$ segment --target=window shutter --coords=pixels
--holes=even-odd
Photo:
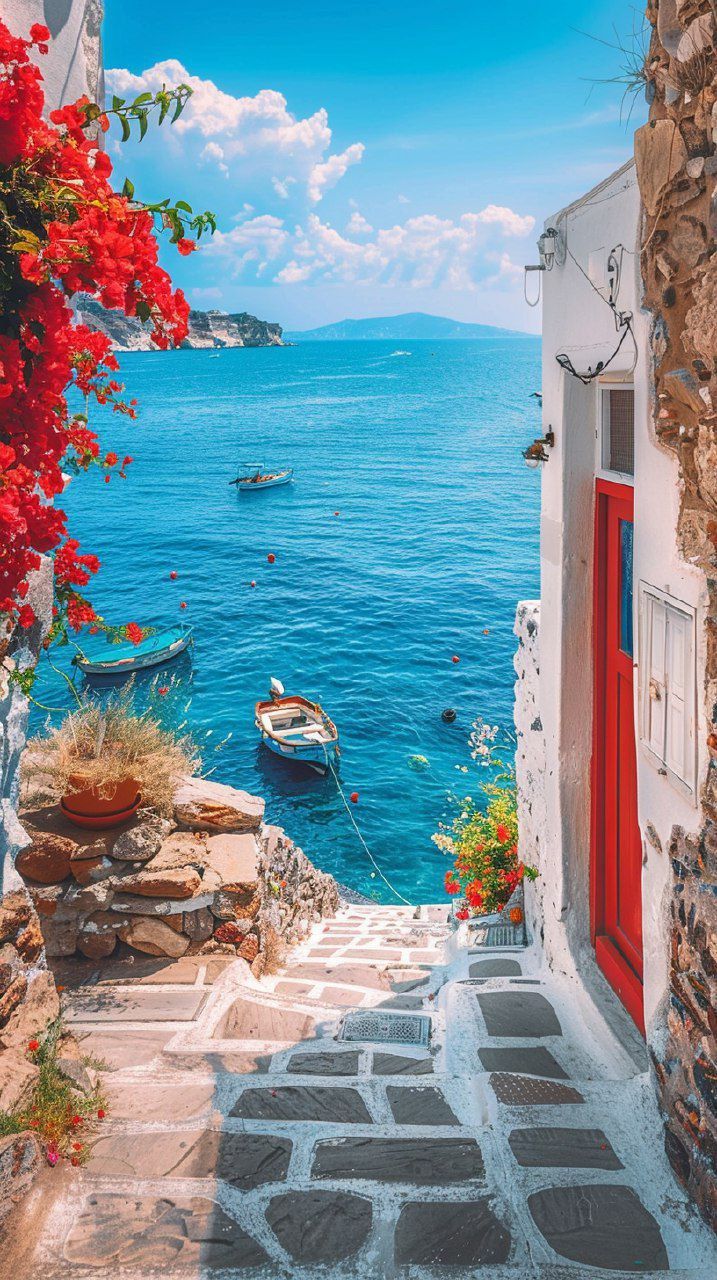
[[[665,763],[682,781],[688,781],[688,763],[689,729],[686,713],[687,694],[686,685],[687,662],[689,647],[688,618],[673,609],[670,613],[667,632],[666,674],[667,679],[666,720],[666,742]]]
[[[667,613],[666,606],[654,597],[647,594],[646,603],[648,614],[648,652],[646,702],[646,737],[649,747],[660,759],[664,759],[665,747],[666,703],[665,675],[666,671],[667,623]]]

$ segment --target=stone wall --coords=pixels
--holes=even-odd
[[[172,820],[141,810],[133,821],[106,833],[74,827],[54,804],[22,814],[31,841],[17,856],[16,865],[39,916],[47,956],[50,960],[78,953],[99,963],[111,956],[120,942],[139,952],[168,957],[219,952],[237,955],[250,964],[256,977],[274,966],[284,948],[299,940],[316,920],[336,912],[339,890],[331,877],[319,872],[280,829],[264,825],[264,801],[232,787],[199,778],[187,778],[176,790]]]
[[[717,793],[717,259],[714,254],[717,225],[717,41],[714,6],[707,0],[658,0],[646,9],[653,31],[645,70],[651,118],[635,135],[635,156],[644,211],[641,259],[646,305],[653,317],[651,341],[654,376],[653,422],[657,444],[678,455],[682,494],[677,536],[682,557],[705,573],[709,599],[701,648],[704,655],[704,693],[711,759],[701,788],[701,829],[693,835],[675,826],[669,848],[673,875],[670,906],[672,936],[667,1033],[652,1047],[662,1103],[667,1116],[666,1148],[675,1172],[696,1198],[708,1220],[717,1228]]]
[[[514,709],[514,720],[516,735],[516,778],[518,798],[519,840],[520,857],[527,863],[536,866],[541,872],[544,868],[544,845],[547,827],[545,795],[545,738],[539,707],[540,648],[540,601],[526,601],[518,603],[514,632],[518,639],[518,646],[514,659],[516,675]],[[525,882],[526,920],[530,934],[540,933],[544,913],[545,879],[541,874],[535,882]]]
[[[47,972],[40,926],[32,901],[14,866],[17,853],[29,840],[17,814],[20,756],[25,743],[29,704],[12,678],[12,673],[34,663],[52,616],[52,567],[48,560],[32,579],[29,599],[38,620],[29,631],[15,630],[0,666],[0,1111],[12,1109],[25,1097],[38,1070],[25,1057],[26,1040],[40,1031],[59,1012],[59,1003],[52,976]]]

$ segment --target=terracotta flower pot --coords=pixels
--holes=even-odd
[[[123,779],[113,788],[103,788],[104,795],[97,786],[83,786],[84,778],[80,775],[71,775],[69,779],[70,791],[61,798],[61,809],[65,816],[75,825],[91,829],[106,829],[121,825],[134,815],[140,803],[141,798],[137,781],[132,778]]]

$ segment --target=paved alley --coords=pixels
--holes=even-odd
[[[222,955],[159,961],[126,955],[108,962],[62,961],[67,1017],[84,1050],[104,1062],[109,1113],[86,1169],[46,1171],[13,1220],[14,1253],[5,1259],[14,1280],[146,1280],[150,1277],[367,1277],[481,1276],[503,1278],[645,1275],[704,1278],[717,1272],[717,1243],[683,1195],[667,1164],[652,1086],[597,1018],[577,1005],[569,986],[545,972],[529,948],[471,949],[466,930],[453,931],[444,908],[401,909],[349,906],[289,955],[281,972],[257,983],[243,963]]]

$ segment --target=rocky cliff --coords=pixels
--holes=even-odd
[[[262,321],[247,313],[228,314],[217,310],[203,311],[191,310],[189,321],[189,334],[181,346],[194,349],[240,347],[283,346],[281,325]],[[118,312],[105,310],[100,304],[89,298],[80,299],[77,310],[84,323],[107,334],[112,340],[114,349],[121,351],[143,351],[156,350],[146,326],[137,318],[129,318]]]

